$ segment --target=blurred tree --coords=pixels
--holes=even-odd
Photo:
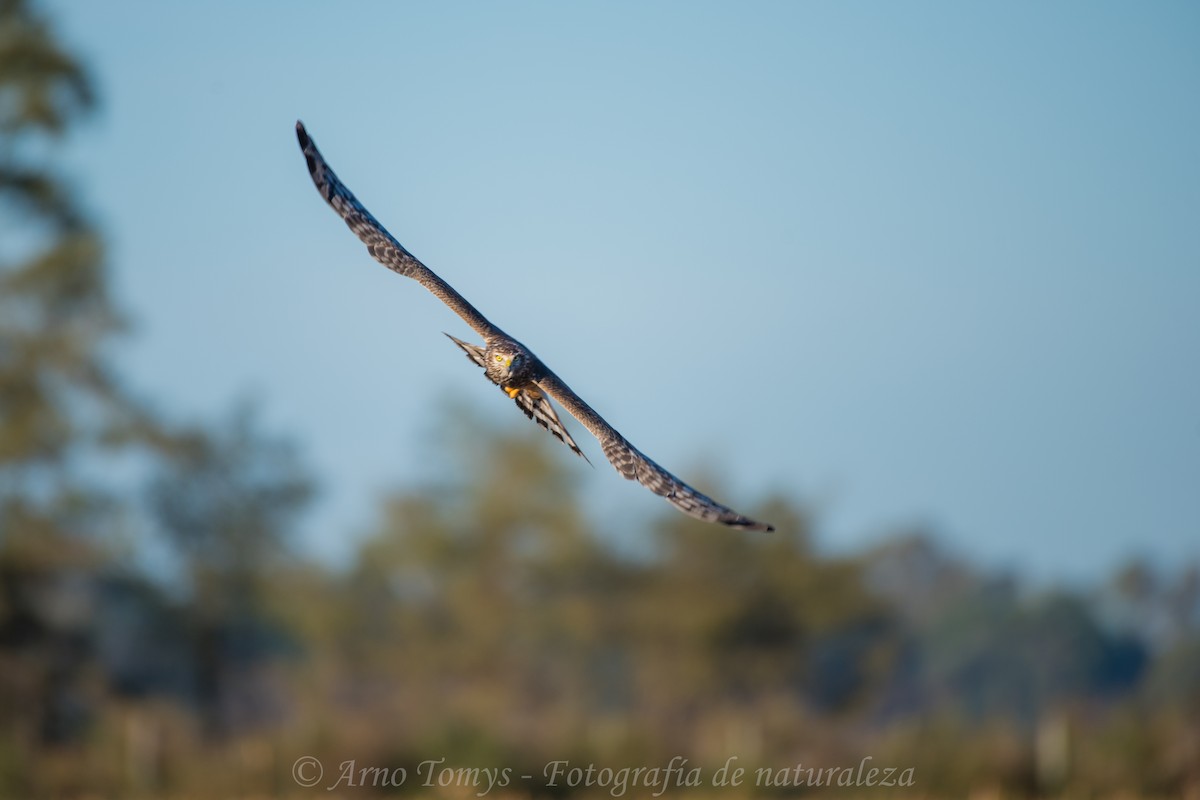
[[[570,471],[563,469],[549,439],[535,428],[496,435],[482,429],[476,416],[458,407],[448,411],[440,428],[450,446],[443,481],[386,497],[378,530],[364,546],[346,587],[349,602],[337,634],[358,688],[385,687],[386,698],[364,700],[363,711],[393,730],[392,740],[423,736],[460,737],[469,730],[493,742],[519,739],[534,744],[582,725],[597,700],[587,682],[602,626],[600,606],[588,600],[620,577],[611,557],[602,550],[578,507]]]
[[[14,742],[59,741],[75,733],[87,707],[81,678],[90,658],[89,617],[96,565],[105,559],[104,536],[120,527],[120,501],[87,477],[81,465],[141,425],[141,410],[122,392],[103,353],[104,344],[120,329],[120,318],[108,295],[101,239],[52,162],[57,142],[93,105],[92,85],[80,64],[60,47],[45,19],[25,0],[0,1],[0,663],[0,706],[5,734]]]
[[[337,696],[383,741],[491,758],[517,741],[528,760],[584,752],[642,759],[686,752],[723,760],[732,745],[746,758],[788,750],[817,736],[796,723],[802,716],[826,717],[863,707],[887,682],[897,638],[897,619],[864,589],[856,563],[819,558],[810,550],[808,518],[781,499],[769,509],[781,532],[767,535],[719,529],[668,512],[645,530],[653,544],[637,555],[622,556],[581,511],[572,477],[553,441],[533,427],[495,434],[464,409],[455,409],[439,440],[452,442],[442,483],[396,492],[386,500],[379,530],[365,545],[344,590],[349,601],[328,629],[345,658],[338,670],[351,675]]]
[[[1200,565],[1193,561],[1171,565],[1171,570],[1157,567],[1145,559],[1131,559],[1118,567],[1095,597],[1095,602],[1110,626],[1134,635],[1157,649],[1169,649],[1178,641],[1195,633],[1200,629]]]
[[[251,412],[240,408],[224,426],[178,435],[173,449],[163,458],[163,468],[149,484],[149,497],[153,514],[180,566],[193,674],[193,696],[210,737],[223,734],[232,726],[271,712],[269,700],[253,687],[253,666],[288,643],[286,631],[270,613],[270,585],[295,555],[291,546],[297,518],[312,494],[312,483],[288,441],[266,437],[256,430]]]
[[[753,742],[770,743],[761,756],[782,755],[814,744],[815,738],[797,721],[812,718],[836,719],[873,706],[888,683],[901,643],[899,618],[865,588],[861,566],[852,560],[818,556],[811,547],[811,518],[793,505],[778,499],[769,512],[778,521],[776,534],[763,535],[717,530],[686,518],[662,517],[657,528],[659,548],[653,581],[647,583],[639,602],[638,624],[645,649],[656,657],[640,660],[653,691],[642,702],[670,699],[679,729],[691,730],[698,703],[725,708],[727,719],[715,741],[743,741],[753,757]]]
[[[105,441],[137,415],[137,408],[122,392],[103,354],[103,345],[120,327],[120,318],[109,297],[101,240],[66,184],[41,154],[53,152],[47,137],[58,138],[73,120],[91,107],[92,95],[81,67],[56,47],[45,23],[23,1],[7,0],[0,4],[0,209],[0,337],[0,463],[5,469],[1,490],[8,506],[19,496],[26,511],[33,516],[53,517],[68,497],[78,506],[80,499],[67,477],[75,451]]]
[[[978,588],[982,580],[968,566],[945,551],[932,533],[919,529],[899,530],[861,556],[865,579],[870,589],[883,598],[907,620],[919,627],[927,624],[942,613],[947,606]]]
[[[1018,597],[1011,585],[985,583],[975,594],[962,597],[923,633],[924,677],[929,702],[957,707],[978,720],[997,715],[1032,723],[1045,713],[1075,703],[1111,699],[1134,689],[1141,678],[1147,661],[1146,647],[1133,637],[1104,630],[1081,598],[1061,591],[1026,600]]]

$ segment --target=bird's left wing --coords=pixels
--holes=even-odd
[[[314,184],[322,196],[343,219],[351,230],[366,246],[371,255],[385,266],[401,275],[415,279],[460,316],[478,333],[486,338],[501,332],[453,288],[406,250],[373,216],[338,178],[321,154],[302,123],[298,121],[295,127],[298,141],[306,160],[307,167]]]
[[[619,473],[628,479],[637,481],[665,499],[685,514],[702,520],[750,530],[774,531],[774,526],[752,520],[713,500],[685,483],[640,452],[575,393],[555,374],[547,369],[545,375],[538,382],[539,387],[555,400],[591,432],[601,444],[605,455]]]

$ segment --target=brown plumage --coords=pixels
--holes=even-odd
[[[322,156],[301,122],[297,122],[296,132],[310,174],[318,191],[365,245],[374,258],[397,273],[417,281],[445,303],[484,339],[484,347],[450,337],[527,415],[587,460],[560,420],[548,398],[552,398],[597,438],[606,457],[623,477],[639,482],[686,514],[702,520],[752,530],[772,531],[774,527],[748,518],[698,492],[637,450],[526,347],[495,326],[461,295],[407,251],[344,186]]]

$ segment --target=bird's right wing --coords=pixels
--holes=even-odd
[[[460,316],[478,333],[486,338],[500,332],[485,317],[448,284],[414,257],[384,228],[339,179],[324,159],[300,121],[296,125],[297,138],[306,160],[308,171],[319,193],[342,218],[355,235],[366,245],[369,252],[380,263],[399,274],[416,280]]]
[[[591,432],[601,444],[605,455],[619,473],[628,479],[637,481],[665,499],[685,514],[702,520],[750,530],[774,531],[773,526],[752,520],[713,500],[685,483],[637,450],[555,374],[548,369],[538,385]]]

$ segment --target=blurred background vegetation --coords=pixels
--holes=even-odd
[[[913,796],[1200,796],[1200,568],[1129,563],[1095,585],[1033,589],[1015,577],[962,563],[921,530],[899,530],[878,548],[848,558],[823,554],[813,536],[818,521],[797,498],[779,497],[746,512],[774,521],[780,533],[762,537],[702,525],[666,509],[645,524],[643,549],[614,549],[615,533],[582,511],[576,484],[555,442],[517,417],[503,430],[488,429],[468,408],[452,408],[439,423],[446,461],[428,485],[395,487],[348,568],[316,564],[295,546],[295,531],[317,483],[289,440],[263,431],[252,409],[217,411],[211,420],[181,424],[126,387],[119,372],[122,314],[109,293],[103,240],[55,157],[62,137],[96,102],[89,77],[29,2],[0,2],[0,796],[304,796],[291,774],[296,757],[317,756],[330,779],[342,761],[411,769],[426,758],[540,774],[548,760],[653,767],[680,755],[710,773],[735,755],[745,767],[889,765],[914,768]],[[742,787],[725,794],[781,794],[780,788]],[[535,781],[505,790],[516,795],[541,792]]]

